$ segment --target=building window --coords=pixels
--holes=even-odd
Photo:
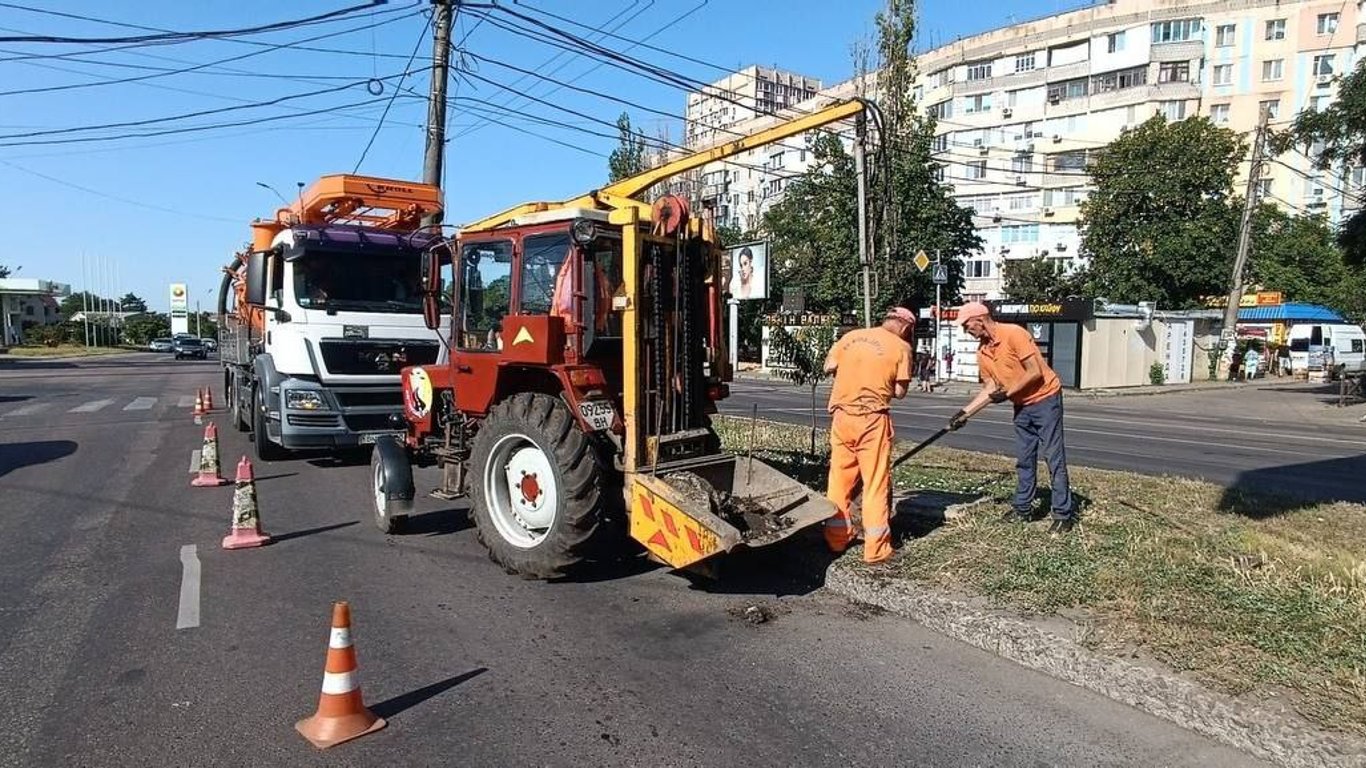
[[[1210,111],[1210,120],[1216,124],[1227,124],[1230,120],[1230,104],[1216,104],[1211,106]]]
[[[1017,154],[1012,158],[1011,165],[1011,171],[1015,174],[1029,173],[1032,169],[1032,154]]]
[[[1146,84],[1147,67],[1136,67],[1128,69],[1116,71],[1093,76],[1091,80],[1091,91],[1096,94],[1138,86]]]
[[[1152,28],[1152,44],[1181,42],[1197,38],[1202,30],[1201,19],[1183,19],[1153,23]]]
[[[982,62],[968,65],[967,72],[967,80],[972,81],[988,79],[992,77],[992,62]]]
[[[1280,99],[1273,100],[1266,100],[1259,102],[1259,107],[1260,111],[1266,112],[1269,120],[1276,120],[1279,116]]]
[[[1085,97],[1087,93],[1088,78],[1078,78],[1071,80],[1048,84],[1047,97],[1048,101],[1054,103],[1064,100]]]
[[[1038,196],[1034,194],[1026,195],[1013,195],[1008,197],[1008,209],[1012,211],[1028,211],[1038,209]],[[1028,171],[1028,162],[1024,170]]]
[[[986,175],[986,160],[979,161],[971,161],[965,164],[964,173],[964,178],[971,180],[977,180],[984,179]]]
[[[1213,66],[1213,84],[1217,86],[1226,86],[1232,84],[1233,65],[1229,64]]]
[[[1125,47],[1125,33],[1122,31],[1107,35],[1107,52],[1112,54],[1122,52]]]
[[[1020,73],[1034,70],[1036,66],[1035,61],[1035,52],[1030,52],[1023,54],[1017,55],[1015,62],[1015,72]]]
[[[993,264],[991,260],[976,259],[964,261],[964,278],[991,278],[993,271]]]
[[[937,119],[947,119],[953,116],[952,100],[948,100],[932,105],[927,109],[928,113]]]
[[[1069,188],[1044,190],[1043,201],[1046,207],[1066,207],[1079,205],[1087,197],[1084,189],[1080,187]]]
[[[1261,198],[1265,198],[1272,195],[1272,179],[1262,179],[1258,181],[1258,196]]]
[[[949,134],[938,134],[932,141],[932,152],[945,152],[948,150],[949,138]]]
[[[1274,19],[1266,22],[1265,29],[1265,40],[1284,40],[1286,37],[1286,19]]]
[[[1159,102],[1158,111],[1169,121],[1173,122],[1181,120],[1186,117],[1186,103],[1183,99],[1178,101],[1169,101]]]
[[[1324,110],[1329,104],[1331,97],[1324,95],[1312,96],[1309,101],[1309,109],[1316,112]]]
[[[1039,231],[1039,224],[1028,224],[1026,225],[1013,225],[1001,227],[1001,241],[1003,244],[1010,243],[1030,243],[1038,241]]]
[[[27,316],[34,316],[34,306],[30,304],[24,305],[24,314]]]
[[[1267,60],[1262,62],[1262,81],[1277,81],[1282,79],[1284,59],[1275,59],[1273,60]]]
[[[1317,76],[1330,76],[1334,74],[1335,55],[1330,54],[1315,56],[1313,60],[1313,74]]]
[[[1086,153],[1083,151],[1076,151],[1056,154],[1051,157],[1049,162],[1053,171],[1069,172],[1072,171],[1084,170],[1086,166]]]
[[[1217,27],[1216,32],[1216,47],[1230,47],[1234,45],[1234,39],[1236,27],[1232,24],[1225,24]]]
[[[1331,35],[1337,31],[1339,20],[1339,13],[1333,13],[1317,14],[1317,35]]]
[[[1181,82],[1189,82],[1190,78],[1190,66],[1189,61],[1182,61],[1178,62],[1167,62],[1160,64],[1158,83]]]
[[[991,111],[990,94],[981,94],[965,98],[964,114],[970,114]]]

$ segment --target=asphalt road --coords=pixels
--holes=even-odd
[[[575,583],[547,584],[506,575],[486,558],[461,513],[425,498],[406,536],[385,537],[368,522],[368,467],[359,460],[299,459],[256,467],[263,526],[277,541],[264,549],[223,551],[233,489],[188,488],[190,456],[202,437],[184,403],[196,387],[218,382],[215,364],[141,354],[84,363],[0,364],[0,765],[81,766],[449,765],[530,766],[932,765],[937,766],[1250,766],[1253,760],[1152,717],[1024,669],[906,622],[851,605],[819,590],[819,572],[801,573],[783,551],[754,555],[724,588],[707,591],[640,562]],[[365,700],[391,724],[379,733],[319,754],[292,729],[317,706],[332,600],[350,600]],[[226,428],[220,433],[225,466],[247,451],[245,436]],[[772,618],[756,625],[742,617],[755,604]],[[181,561],[198,562],[200,578],[189,577]]]
[[[1366,501],[1366,425],[1359,423],[1360,407],[1348,412],[1328,404],[1335,399],[1319,384],[1229,390],[1222,389],[1139,396],[1091,397],[1074,393],[1064,393],[1066,446],[1070,464],[1205,479],[1231,489],[1257,489],[1306,499]],[[732,382],[732,396],[721,406],[724,414],[749,417],[757,404],[760,417],[810,425],[810,390],[782,382],[744,380]],[[951,416],[969,400],[970,391],[960,387],[955,394],[912,392],[892,409],[898,441],[921,441],[945,425]],[[1009,405],[998,405],[981,412],[964,428],[941,439],[938,444],[968,450],[1013,455],[1014,438]],[[820,389],[818,404],[823,411],[829,390]],[[827,427],[829,419],[822,411],[817,422]]]

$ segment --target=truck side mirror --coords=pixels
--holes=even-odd
[[[268,252],[260,251],[252,251],[247,255],[245,282],[245,293],[246,303],[253,306],[263,306],[267,303],[268,273]]]
[[[423,252],[421,270],[421,288],[424,296],[435,296],[440,293],[441,283],[441,257],[436,247]]]
[[[422,312],[425,326],[430,330],[438,330],[440,326],[440,309],[438,297],[437,293],[424,292],[422,299]]]

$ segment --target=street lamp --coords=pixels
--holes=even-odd
[[[288,206],[289,202],[272,186],[264,182],[258,181],[255,184],[272,192],[279,198],[284,205]]]

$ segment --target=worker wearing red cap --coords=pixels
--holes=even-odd
[[[1015,405],[1013,422],[1016,434],[1017,490],[1007,520],[1026,521],[1030,519],[1037,488],[1037,460],[1041,448],[1050,473],[1052,522],[1050,533],[1057,535],[1070,531],[1075,523],[1075,511],[1069,485],[1064,443],[1063,410],[1060,379],[1043,358],[1030,333],[1020,326],[996,322],[985,303],[969,302],[959,308],[954,322],[979,341],[977,360],[983,387],[964,409],[955,414],[948,425],[952,431],[961,428],[972,414],[988,404],[1009,400]]]
[[[914,312],[901,306],[889,309],[880,326],[850,331],[837,340],[827,357],[824,370],[835,375],[828,407],[832,417],[830,434],[831,452],[827,494],[837,513],[826,521],[824,533],[828,545],[833,552],[843,552],[856,538],[850,514],[853,490],[862,482],[863,561],[877,563],[892,557],[890,521],[892,424],[889,413],[892,398],[904,398],[911,380],[911,340],[915,322]]]

